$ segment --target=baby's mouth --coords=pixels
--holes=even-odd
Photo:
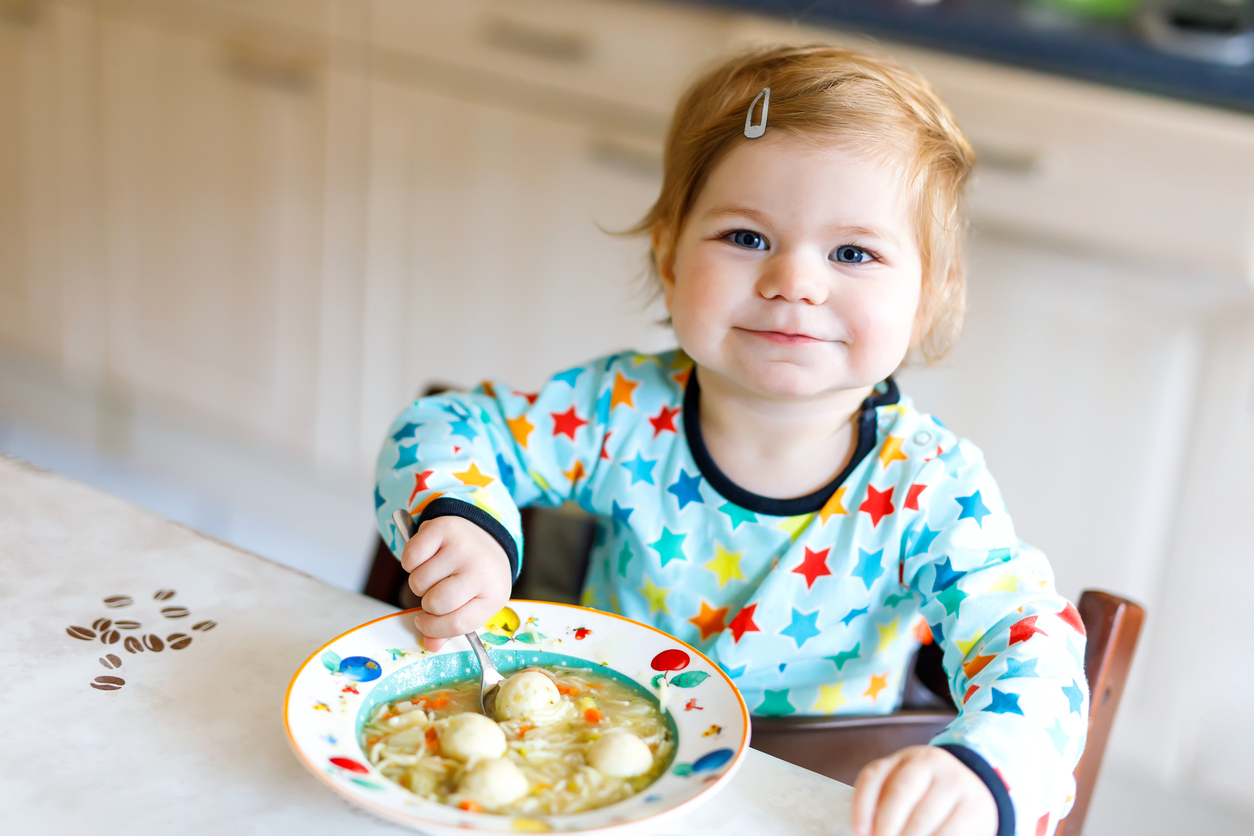
[[[776,344],[785,345],[808,345],[824,343],[828,341],[801,333],[797,333],[782,331],[741,328],[748,334]]]

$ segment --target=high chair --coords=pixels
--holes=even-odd
[[[886,715],[815,717],[753,717],[751,745],[758,750],[851,785],[863,765],[907,746],[929,743],[956,715],[937,645],[922,645],[904,685],[902,710]],[[1077,606],[1087,634],[1085,672],[1091,694],[1087,746],[1076,768],[1076,799],[1070,815],[1058,826],[1057,836],[1079,836],[1138,639],[1145,611],[1138,604],[1103,591],[1085,590]],[[545,557],[526,560],[512,597],[576,604],[588,561],[594,526],[587,514],[569,514],[555,509],[531,508],[522,510],[523,530],[530,554]],[[405,609],[416,605],[402,569],[381,539],[363,593]]]

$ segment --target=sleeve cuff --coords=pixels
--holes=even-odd
[[[511,583],[517,582],[520,566],[517,547],[514,538],[502,524],[490,514],[478,507],[464,501],[447,497],[441,497],[429,503],[415,522],[416,528],[427,520],[447,516],[458,516],[477,524],[495,539],[502,547],[509,562],[511,574]]]
[[[996,804],[999,820],[997,836],[1013,836],[1015,829],[1015,818],[1014,809],[1007,788],[1002,780],[984,758],[971,749],[957,744],[939,744],[938,748],[948,751],[974,772],[986,784],[993,796]]]

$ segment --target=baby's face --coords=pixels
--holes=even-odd
[[[768,132],[765,137],[739,144],[710,174],[676,242],[671,270],[661,269],[666,301],[680,345],[696,363],[750,393],[773,398],[804,397],[870,386],[895,371],[910,347],[920,297],[921,265],[915,232],[898,178],[887,168],[846,151],[814,145],[788,134]]]

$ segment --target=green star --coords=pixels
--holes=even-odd
[[[941,591],[936,597],[937,601],[943,604],[947,615],[954,615],[958,613],[961,601],[968,595],[960,590],[956,583]]]
[[[1001,562],[1005,562],[1010,560],[1012,556],[1012,550],[1008,548],[991,549],[988,554],[988,559],[990,562],[994,560]]]
[[[671,533],[665,526],[658,540],[648,545],[658,552],[662,569],[672,560],[687,560],[683,550],[683,544],[686,538],[686,534]]]
[[[911,600],[911,595],[893,594],[887,597],[884,602],[884,605],[888,607],[895,607],[899,603]]]
[[[860,641],[852,650],[839,653],[835,656],[825,657],[833,661],[839,670],[843,670],[843,665],[847,662],[859,658],[860,650]]]
[[[731,522],[734,531],[742,522],[749,523],[755,523],[758,521],[756,515],[752,512],[745,509],[741,508],[733,503],[727,502],[718,509],[727,516]]]
[[[796,709],[788,700],[789,689],[777,690],[764,690],[764,700],[755,708],[755,713],[761,716],[780,716],[795,713]]]
[[[621,576],[626,577],[627,571],[627,566],[633,556],[630,546],[625,542],[618,556],[618,572]]]

